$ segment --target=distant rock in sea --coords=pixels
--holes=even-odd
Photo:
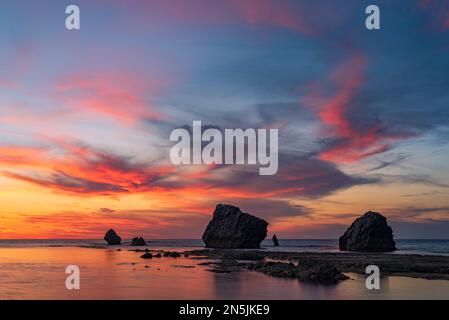
[[[273,244],[275,246],[279,246],[279,242],[276,236],[276,234],[274,234],[272,238]]]
[[[218,204],[213,214],[213,218],[209,223],[202,237],[202,238],[207,248],[260,248],[260,244],[265,238],[267,234],[267,229],[268,223],[264,220],[246,213],[243,213],[237,206]]]
[[[145,240],[141,237],[135,237],[132,239],[131,246],[145,246],[146,244]]]
[[[382,215],[375,212],[369,211],[362,216],[356,219],[339,240],[339,246],[340,250],[349,251],[385,252],[397,250],[396,249],[395,241],[393,239],[393,232],[387,223],[387,219]]]
[[[121,244],[121,238],[113,229],[109,229],[106,233],[104,237],[104,239],[108,244],[109,245],[117,245]]]

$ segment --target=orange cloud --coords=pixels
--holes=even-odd
[[[174,168],[159,166],[151,167],[141,164],[134,163],[127,158],[113,155],[105,151],[98,150],[79,144],[69,142],[59,141],[58,145],[60,154],[47,149],[19,147],[0,147],[0,166],[5,166],[9,169],[23,169],[19,172],[7,170],[0,173],[4,176],[32,183],[49,188],[67,192],[110,195],[111,194],[142,190],[147,190],[152,186],[152,181],[171,172]]]
[[[0,165],[16,166],[20,166],[30,164],[35,164],[36,159],[43,155],[46,151],[46,148],[33,147],[21,146],[0,146]]]

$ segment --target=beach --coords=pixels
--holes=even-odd
[[[232,272],[213,272],[213,263],[219,262],[217,257],[208,257],[201,254],[195,255],[194,251],[201,252],[202,248],[197,246],[200,242],[195,240],[189,241],[173,240],[161,241],[138,248],[127,245],[106,247],[101,241],[64,241],[26,241],[0,242],[0,299],[193,299],[198,300],[221,299],[277,299],[281,300],[298,299],[447,299],[449,295],[449,280],[431,280],[399,276],[389,276],[381,277],[381,290],[367,290],[365,286],[366,276],[352,272],[344,272],[351,278],[333,285],[324,285],[299,281],[295,279],[276,278],[262,273],[243,269]],[[65,286],[66,275],[65,270],[68,265],[77,265],[80,269],[80,290],[68,290]],[[161,250],[173,252],[190,252],[188,256],[141,259],[142,253],[130,250],[142,250],[146,248],[154,252]],[[335,253],[319,252],[320,242],[304,251],[323,257],[327,254],[339,255]],[[271,246],[260,250],[251,250],[247,252],[276,254]],[[302,254],[297,248],[296,252],[285,253],[285,255]],[[396,256],[388,253],[384,256]]]

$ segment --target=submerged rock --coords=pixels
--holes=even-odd
[[[349,277],[340,272],[338,268],[334,264],[325,263],[324,264],[320,264],[304,270],[300,270],[297,277],[299,280],[316,282],[320,283],[329,284],[337,283],[338,281],[345,280],[349,279]]]
[[[350,251],[384,252],[396,250],[395,242],[393,239],[393,231],[388,225],[385,217],[378,213],[369,211],[362,216],[356,219],[339,240],[339,250]]]
[[[135,237],[132,239],[131,246],[145,246],[146,244],[145,240],[141,237]]]
[[[149,259],[153,258],[153,257],[152,253],[147,252],[147,253],[144,254],[140,257],[144,259]]]
[[[272,238],[273,244],[275,246],[279,246],[279,243],[277,238],[275,234],[274,234]]]
[[[181,257],[181,254],[177,252],[173,252],[167,251],[163,253],[164,258],[165,257],[169,257],[176,258]]]
[[[213,218],[209,223],[204,233],[202,238],[207,248],[259,248],[261,242],[266,236],[268,223],[264,220],[246,213],[244,213],[237,207],[230,205],[226,205],[218,204],[214,212]]]
[[[104,237],[104,239],[108,244],[109,245],[117,245],[121,244],[121,238],[113,229],[109,229],[106,233]]]

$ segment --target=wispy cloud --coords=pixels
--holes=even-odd
[[[322,88],[322,85],[312,85],[309,93],[305,98],[305,103],[313,107],[321,120],[326,127],[325,135],[329,137],[320,156],[321,160],[332,161],[338,163],[351,163],[390,150],[395,141],[409,137],[408,134],[390,133],[386,130],[385,125],[381,121],[371,123],[364,127],[357,125],[351,117],[351,113],[360,112],[364,105],[354,105],[354,97],[361,92],[367,62],[365,57],[359,53],[354,53],[349,60],[341,64],[334,70],[330,76],[330,87]],[[327,98],[325,92],[331,91],[332,86],[337,87],[336,94]]]
[[[68,77],[56,86],[62,101],[72,107],[75,112],[83,111],[90,111],[99,114],[106,115],[126,124],[132,124],[141,119],[147,119],[158,120],[164,117],[155,109],[151,102],[150,97],[160,93],[166,82],[165,80],[159,80],[155,81],[147,78],[125,73],[115,74],[94,73]]]

